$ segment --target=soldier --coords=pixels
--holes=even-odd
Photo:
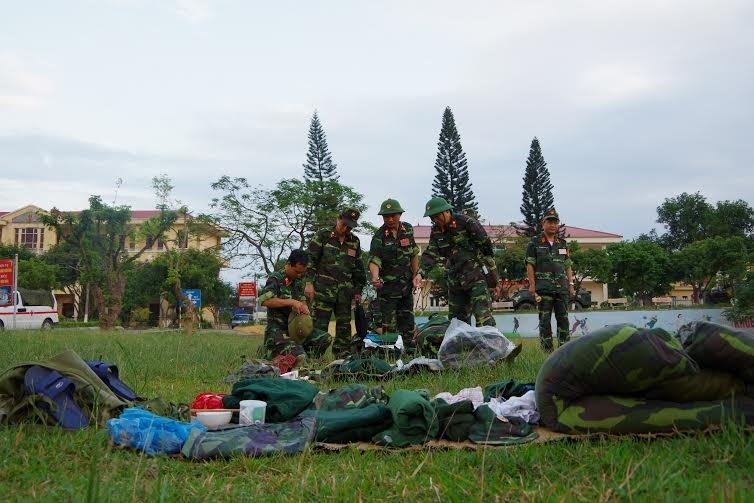
[[[305,288],[305,294],[312,302],[315,328],[327,331],[331,315],[334,311],[336,322],[335,338],[333,342],[333,354],[337,359],[346,356],[351,350],[351,308],[353,301],[361,303],[361,293],[366,281],[366,277],[360,255],[360,239],[350,231],[357,226],[360,213],[357,209],[347,208],[339,214],[334,227],[317,232],[310,241],[309,250],[311,259],[307,273],[307,282]]]
[[[529,291],[535,298],[542,297],[538,303],[540,340],[542,349],[548,352],[553,350],[551,319],[552,312],[555,312],[559,345],[565,344],[570,338],[567,307],[570,297],[575,296],[570,257],[566,241],[558,236],[559,215],[554,208],[546,212],[543,218],[543,232],[531,240],[526,251],[526,263]]]
[[[368,265],[372,283],[377,292],[376,305],[372,308],[373,324],[376,333],[382,334],[383,330],[401,334],[406,348],[412,351],[415,347],[413,338],[414,324],[412,281],[418,271],[419,259],[419,249],[415,242],[412,225],[399,219],[404,211],[396,199],[387,199],[381,205],[378,214],[382,216],[384,224],[376,232],[371,240]]]
[[[259,302],[268,309],[267,324],[265,329],[264,346],[267,358],[272,358],[279,355],[291,354],[297,357],[298,361],[305,359],[307,353],[315,357],[321,357],[326,350],[330,342],[328,334],[311,330],[311,319],[309,318],[309,334],[297,335],[294,339],[293,334],[289,332],[289,322],[292,313],[309,316],[310,312],[306,302],[303,282],[300,278],[306,273],[309,258],[305,250],[297,249],[292,251],[283,269],[272,273],[269,277],[259,296]]]
[[[489,325],[494,327],[496,324],[491,312],[491,298],[487,284],[497,284],[498,280],[491,241],[481,224],[475,219],[452,211],[452,206],[442,197],[434,197],[426,204],[424,217],[429,216],[433,223],[428,246],[421,256],[420,269],[413,282],[415,288],[421,285],[423,275],[437,264],[445,264],[448,282],[449,318],[457,318],[470,324],[470,317],[473,312],[477,326]],[[484,275],[489,275],[487,281]]]

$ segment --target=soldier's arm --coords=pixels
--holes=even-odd
[[[535,277],[536,255],[536,248],[533,242],[530,242],[527,248],[526,253],[526,257],[525,261],[526,265],[527,278],[529,283],[529,287],[528,289],[531,294],[535,294]]]
[[[315,233],[309,244],[308,251],[310,259],[307,269],[306,275],[304,279],[304,283],[313,283],[321,260],[323,248],[323,242],[322,244],[320,233]]]
[[[440,256],[436,240],[432,239],[430,235],[430,239],[427,247],[421,256],[419,264],[418,275],[425,276],[439,261],[440,263],[442,257]]]
[[[382,245],[381,239],[376,233],[372,238],[370,245],[369,256],[368,262],[370,270],[372,269],[372,264],[376,265],[378,269],[382,267],[382,259],[381,254],[382,248],[381,243]]]
[[[268,306],[267,302],[278,297],[280,290],[278,281],[276,277],[270,276],[267,280],[264,287],[262,289],[257,300],[262,305],[268,307],[275,307],[273,306]]]
[[[356,242],[356,260],[354,260],[352,271],[352,280],[356,294],[356,295],[360,295],[366,283],[366,276],[363,263],[361,257],[361,252],[360,243],[357,237]]]

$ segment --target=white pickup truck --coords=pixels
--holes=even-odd
[[[15,329],[50,329],[59,322],[56,299],[51,291],[37,290],[31,290],[20,288],[15,293],[15,302],[16,306]],[[0,330],[13,329],[13,305],[11,301],[8,305],[0,307]]]

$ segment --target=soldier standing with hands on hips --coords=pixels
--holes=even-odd
[[[327,332],[331,315],[334,311],[336,322],[335,337],[332,348],[333,355],[339,359],[350,353],[352,336],[351,323],[351,309],[353,302],[360,303],[362,290],[365,285],[366,277],[361,257],[360,239],[351,232],[356,226],[360,215],[359,209],[347,208],[339,214],[333,227],[319,231],[313,237],[309,245],[310,260],[306,278],[305,295],[311,300],[315,328]]]
[[[547,211],[543,218],[543,232],[531,239],[526,252],[526,266],[529,285],[529,293],[538,300],[540,342],[543,350],[547,352],[553,352],[551,316],[554,310],[556,321],[559,347],[569,341],[570,337],[567,307],[570,298],[574,296],[574,288],[570,256],[566,241],[557,235],[560,222],[558,212],[554,208]]]
[[[406,350],[415,350],[415,344],[413,339],[414,323],[414,302],[412,290],[412,281],[418,271],[419,259],[419,249],[416,244],[412,227],[409,223],[400,221],[403,210],[399,202],[394,199],[387,199],[382,203],[378,214],[382,216],[384,224],[376,232],[371,240],[368,265],[371,281],[377,292],[376,306],[372,311],[375,330],[379,335],[384,331],[401,333]]]

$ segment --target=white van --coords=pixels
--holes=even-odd
[[[31,290],[20,288],[15,293],[16,312],[15,329],[50,329],[59,322],[56,300],[52,292],[43,290]],[[13,304],[0,307],[0,330],[13,329]]]

